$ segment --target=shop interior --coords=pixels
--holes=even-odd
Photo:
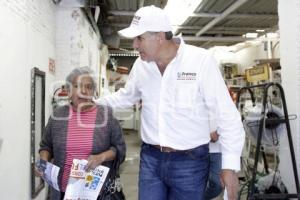
[[[241,170],[239,174],[239,199],[275,199],[300,198],[299,173],[300,167],[300,123],[299,119],[300,109],[300,40],[298,34],[300,30],[300,2],[296,0],[287,1],[279,0],[189,0],[183,1],[167,0],[6,0],[0,0],[0,41],[1,45],[0,84],[0,187],[1,199],[47,199],[48,187],[41,179],[34,176],[33,167],[38,157],[38,150],[45,124],[55,107],[66,104],[69,100],[65,92],[64,80],[66,75],[74,68],[80,66],[88,66],[95,72],[97,81],[97,97],[102,97],[113,93],[124,87],[129,76],[132,65],[140,54],[132,48],[132,40],[120,37],[118,31],[129,26],[136,10],[143,6],[154,5],[165,9],[170,15],[174,36],[180,37],[188,44],[207,49],[216,59],[229,92],[241,115],[246,134],[246,138],[241,160]],[[128,109],[114,110],[114,114],[121,124],[126,141],[127,149],[126,161],[121,165],[121,182],[127,200],[136,200],[138,188],[139,153],[141,144],[140,133],[140,121],[141,103],[137,104]],[[224,199],[222,194],[215,199]]]

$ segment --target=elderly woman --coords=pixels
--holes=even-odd
[[[101,164],[111,167],[114,159],[121,163],[125,157],[125,143],[122,135],[122,131],[118,122],[113,116],[110,108],[103,106],[97,105],[92,101],[95,91],[96,85],[91,70],[87,67],[81,67],[73,70],[66,78],[68,92],[70,100],[70,106],[65,106],[57,108],[53,113],[48,122],[40,146],[40,158],[48,161],[53,159],[53,163],[61,168],[59,173],[58,182],[61,193],[52,189],[51,199],[63,199],[66,188],[73,159],[88,159],[87,170],[92,169]]]

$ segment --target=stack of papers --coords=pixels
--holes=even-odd
[[[51,163],[41,159],[36,162],[36,166],[39,171],[43,173],[43,175],[42,177],[46,183],[52,187],[56,190],[59,191],[58,180],[59,179],[57,179],[60,168],[58,166],[54,165]]]
[[[104,182],[109,172],[109,168],[101,165],[92,170],[88,172],[85,171],[87,162],[89,161],[85,160],[74,159],[73,162],[68,182],[65,193],[64,200],[79,200],[77,199],[86,200],[96,200],[104,184]],[[44,160],[39,160],[36,165],[39,171],[43,173],[42,177],[50,186],[59,191],[58,180],[58,175],[60,168],[56,166],[51,163]]]
[[[65,193],[64,200],[76,200],[80,199],[89,200],[96,200],[100,192],[109,171],[109,168],[101,165],[95,168],[95,169],[88,172],[85,171],[86,167],[86,164],[89,162],[86,160],[82,160],[74,159],[73,162],[67,187]]]

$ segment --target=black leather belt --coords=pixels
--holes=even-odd
[[[176,152],[184,152],[189,150],[177,150],[170,147],[168,147],[157,145],[149,145],[155,148],[161,150],[159,151],[167,153]]]

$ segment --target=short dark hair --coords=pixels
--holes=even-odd
[[[167,40],[171,40],[173,36],[173,33],[170,31],[166,32],[165,33],[165,39]]]
[[[164,32],[165,34],[165,39],[167,40],[171,40],[173,37],[173,33],[170,31],[166,32]],[[150,32],[150,31],[147,33],[152,34],[157,34],[160,32]]]

